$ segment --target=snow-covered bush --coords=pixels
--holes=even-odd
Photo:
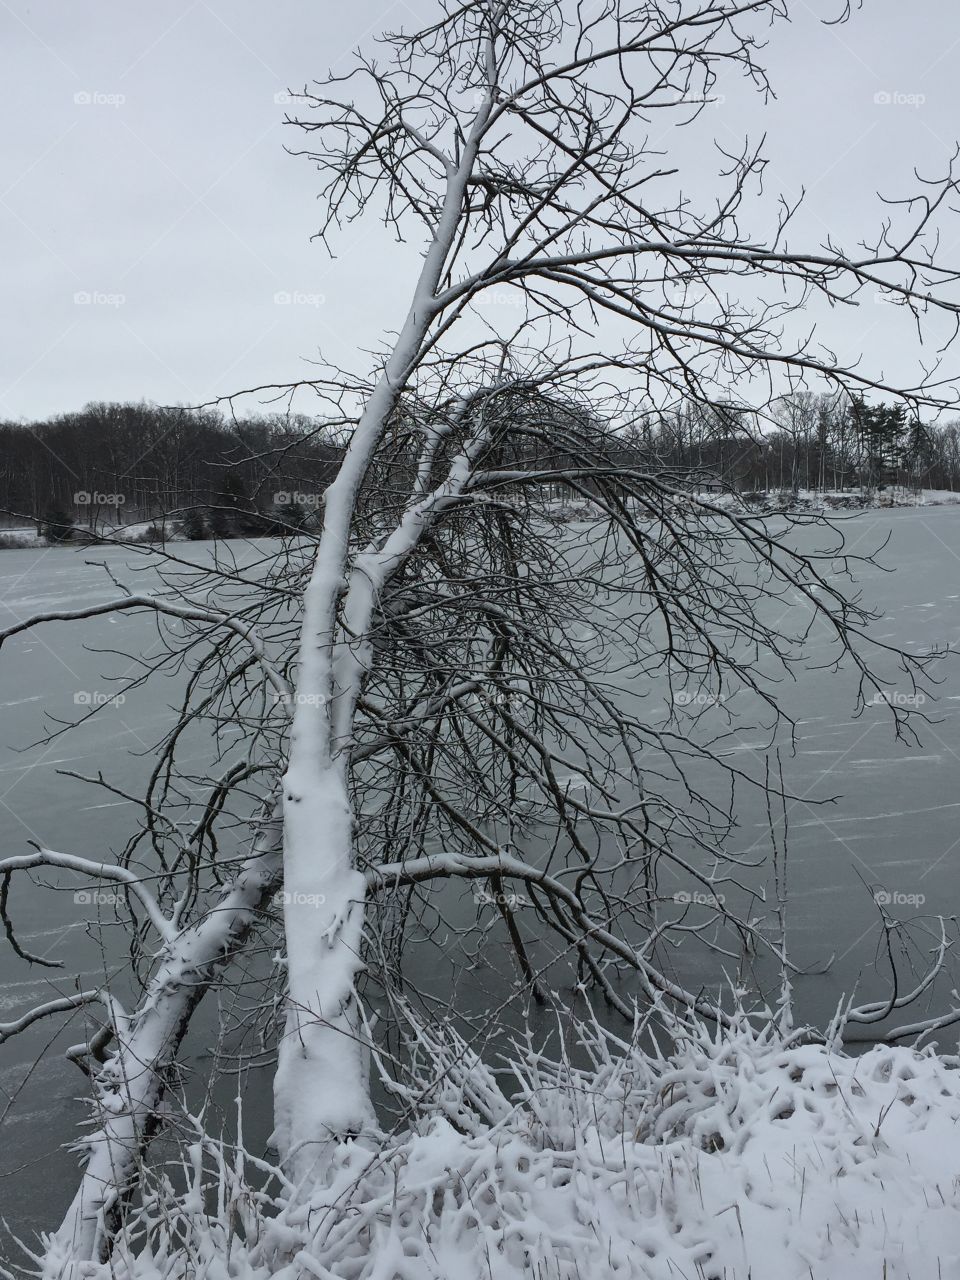
[[[757,1027],[741,1016],[733,1030],[719,1031],[698,1022],[674,1023],[674,1043],[657,1053],[648,1027],[639,1023],[628,1042],[594,1025],[577,1027],[577,1066],[564,1053],[555,1061],[538,1054],[529,1038],[497,1073],[482,1063],[452,1028],[429,1031],[413,1023],[417,1045],[403,1079],[390,1084],[402,1102],[416,1103],[417,1117],[394,1133],[365,1133],[338,1146],[323,1181],[302,1198],[273,1166],[206,1136],[199,1121],[176,1176],[149,1180],[142,1209],[128,1224],[109,1264],[84,1268],[85,1280],[258,1280],[321,1277],[325,1280],[547,1280],[699,1277],[703,1280],[846,1280],[953,1275],[960,1259],[960,1156],[951,1140],[960,1119],[960,1074],[933,1053],[885,1047],[847,1058],[790,1031],[781,1019]],[[45,1276],[72,1276],[68,1259],[50,1253]]]

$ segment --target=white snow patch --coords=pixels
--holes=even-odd
[[[930,1051],[877,1047],[856,1059],[743,1025],[721,1036],[691,1027],[664,1059],[591,1031],[592,1070],[547,1062],[531,1051],[516,1055],[518,1093],[505,1098],[495,1078],[455,1036],[428,1037],[420,1049],[436,1068],[413,1127],[401,1134],[369,1135],[340,1145],[310,1203],[286,1206],[275,1218],[258,1214],[238,1155],[206,1139],[208,1195],[201,1196],[198,1144],[184,1160],[190,1191],[177,1201],[169,1181],[140,1217],[153,1230],[137,1239],[131,1227],[112,1264],[84,1271],[89,1280],[206,1277],[264,1280],[271,1276],[361,1280],[575,1280],[676,1280],[681,1276],[731,1280],[890,1280],[957,1275],[960,1264],[960,1157],[954,1137],[960,1124],[960,1074]]]

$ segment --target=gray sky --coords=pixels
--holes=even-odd
[[[344,231],[334,262],[310,235],[318,226],[317,176],[309,161],[288,156],[282,146],[301,144],[276,95],[349,65],[350,49],[385,27],[412,26],[436,15],[434,0],[352,0],[348,5],[306,0],[168,0],[155,6],[120,0],[0,0],[0,93],[3,99],[0,242],[4,305],[0,311],[0,418],[39,418],[99,399],[194,403],[253,384],[303,377],[319,351],[337,363],[364,369],[363,353],[402,319],[416,249],[395,248],[373,221]],[[805,185],[810,206],[798,225],[813,243],[829,231],[846,247],[878,221],[877,190],[900,195],[911,188],[913,166],[928,174],[943,171],[960,130],[954,74],[960,52],[960,18],[955,0],[870,0],[849,25],[825,28],[815,17],[836,11],[839,0],[796,3],[794,23],[774,29],[766,59],[779,100],[765,109],[738,85],[718,85],[727,101],[711,109],[711,128],[728,147],[745,131],[769,133],[768,191],[780,186],[791,198]],[[908,372],[915,353],[894,310],[868,301],[860,310],[828,318],[824,336],[859,346],[889,373]],[[708,196],[715,162],[705,150],[687,187]],[[960,213],[946,238],[951,260],[960,261]],[[947,367],[960,375],[960,348]],[[276,303],[278,292],[300,300]]]

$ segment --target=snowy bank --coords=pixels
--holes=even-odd
[[[960,504],[960,493],[954,491],[926,489],[915,491],[898,487],[879,491],[824,490],[824,491],[800,489],[795,493],[788,491],[740,495],[729,493],[717,495],[701,494],[709,501],[721,500],[720,505],[729,505],[744,501],[750,507],[822,512],[900,507],[928,507]]]
[[[417,1108],[417,1119],[399,1135],[368,1134],[339,1147],[325,1188],[293,1207],[289,1186],[255,1177],[264,1164],[199,1136],[183,1157],[189,1191],[177,1197],[168,1181],[154,1186],[137,1223],[129,1228],[111,1264],[84,1270],[83,1276],[265,1280],[270,1276],[365,1280],[559,1280],[643,1277],[649,1280],[901,1280],[960,1275],[960,1153],[955,1142],[960,1111],[960,1073],[931,1052],[881,1046],[853,1059],[798,1040],[771,1023],[758,1032],[746,1023],[722,1035],[699,1025],[680,1029],[671,1051],[660,1057],[592,1028],[583,1038],[594,1067],[586,1070],[542,1059],[528,1046],[517,1052],[509,1073],[491,1073],[455,1035],[419,1032],[420,1064],[399,1091]],[[47,1275],[71,1275],[51,1256]]]
[[[102,525],[93,530],[87,526],[79,525],[75,526],[71,537],[66,539],[52,539],[39,533],[35,528],[10,528],[0,530],[0,550],[11,550],[58,547],[73,548],[112,542],[125,543],[143,543],[184,540],[177,523],[169,521],[161,527],[158,522],[148,520],[126,525]]]

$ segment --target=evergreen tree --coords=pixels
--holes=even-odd
[[[62,506],[58,504],[51,504],[46,511],[42,527],[43,536],[51,542],[61,543],[71,540],[75,531],[73,516]]]
[[[208,532],[203,513],[199,508],[193,507],[186,512],[181,521],[182,534],[189,540],[204,540],[207,536]]]
[[[903,405],[868,405],[862,396],[852,397],[849,412],[858,447],[861,482],[866,488],[883,490],[887,484],[895,483],[901,459],[904,437],[907,431],[906,411]]]
[[[937,460],[937,445],[932,433],[917,417],[910,422],[902,448],[901,462],[909,477],[911,487],[919,490],[922,486],[922,480]]]

